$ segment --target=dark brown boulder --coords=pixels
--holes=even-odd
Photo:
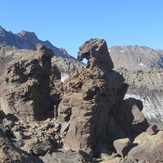
[[[163,157],[162,153],[163,149],[163,131],[159,131],[156,135],[150,135],[146,132],[141,133],[140,135],[136,137],[133,143],[135,144],[135,147],[132,148],[128,154],[128,157],[132,159],[143,160],[150,163],[161,163],[163,161]]]

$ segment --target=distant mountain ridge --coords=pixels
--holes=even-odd
[[[129,70],[133,70],[138,69],[145,70],[153,68],[163,68],[163,49],[157,49],[155,50],[148,47],[142,46],[114,46],[110,48],[109,49],[110,55],[112,60],[113,60],[114,65],[114,69],[125,68]],[[81,67],[85,65],[83,64],[76,59],[70,55],[69,55],[65,49],[59,48],[58,48],[53,45],[48,41],[43,41],[39,39],[38,38],[34,32],[22,31],[16,34],[14,34],[11,32],[6,31],[1,25],[0,28],[0,46],[13,46],[19,49],[29,49],[36,50],[36,46],[39,42],[40,43],[44,45],[48,48],[52,49],[56,57],[61,59],[56,59],[60,66],[63,72],[67,72],[67,70],[70,74],[70,69],[74,71],[75,64],[79,67]],[[69,68],[64,68],[65,66],[72,64]],[[81,64],[81,66],[78,65]]]
[[[156,51],[163,55],[163,49],[156,49]]]
[[[133,70],[138,69],[144,70],[154,68],[163,68],[163,50],[155,50],[145,46],[114,46],[109,49],[111,58],[112,58],[114,65],[115,69],[123,67],[129,70]]]
[[[22,31],[16,34],[14,34],[11,32],[6,31],[1,25],[0,28],[0,46],[14,46],[18,48],[19,49],[29,49],[36,50],[36,46],[39,42],[40,43],[53,50],[53,51],[56,56],[60,56],[64,58],[72,59],[76,60],[75,58],[68,54],[66,50],[61,48],[61,49],[58,48],[53,45],[48,41],[43,41],[39,39],[38,38],[34,32]]]

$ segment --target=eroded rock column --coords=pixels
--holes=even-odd
[[[78,59],[81,60],[85,57],[88,61],[87,67],[79,71],[73,73],[70,78],[66,80],[63,84],[63,89],[64,93],[63,98],[59,105],[58,112],[58,119],[62,122],[66,122],[69,127],[66,135],[64,141],[65,146],[71,149],[76,150],[82,150],[90,154],[95,154],[99,147],[99,144],[105,142],[107,138],[106,127],[111,115],[116,115],[117,109],[119,104],[123,98],[126,91],[127,87],[124,83],[124,78],[118,73],[112,70],[113,66],[107,47],[105,40],[95,39],[91,39],[83,44],[80,48],[78,55]]]

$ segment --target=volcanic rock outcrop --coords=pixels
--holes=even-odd
[[[113,69],[114,66],[109,54],[106,43],[104,40],[92,39],[83,44],[79,49],[80,50],[78,56],[78,58],[81,62],[85,57],[88,61],[87,66],[87,68],[94,69],[92,68],[97,67],[102,70],[107,72]]]
[[[119,73],[113,70],[113,64],[109,54],[105,40],[95,39],[90,39],[81,46],[77,57],[81,60],[84,58],[88,59],[88,63],[86,67],[81,70],[73,72],[63,83],[60,81],[61,75],[56,65],[51,65],[51,57],[54,55],[51,50],[40,44],[37,47],[37,51],[28,55],[17,55],[9,61],[1,76],[0,91],[0,134],[1,138],[0,149],[1,149],[0,160],[11,162],[14,161],[25,162],[29,160],[37,162],[59,162],[63,163],[72,162],[86,162],[101,161],[125,163],[130,162],[156,162],[160,163],[162,159],[163,144],[162,139],[162,131],[158,131],[156,125],[149,126],[142,112],[143,108],[143,103],[139,100],[131,98],[123,100],[128,88],[123,76]],[[7,157],[4,155],[9,155],[9,161]]]
[[[78,59],[82,60],[84,58],[88,59],[88,63],[87,68],[82,70],[78,72],[74,72],[69,79],[66,80],[63,84],[63,88],[64,94],[58,108],[58,119],[63,122],[66,121],[69,125],[67,134],[64,139],[64,144],[68,147],[72,149],[77,150],[81,149],[89,153],[95,153],[98,149],[99,144],[105,142],[105,139],[108,139],[106,134],[107,128],[107,122],[110,120],[111,116],[116,116],[118,107],[122,101],[128,86],[124,82],[124,78],[118,73],[112,70],[113,64],[110,58],[109,53],[107,49],[106,42],[103,40],[95,39],[91,39],[83,44],[80,48]]]
[[[10,62],[9,62],[3,77],[3,82],[1,86],[1,96],[0,94],[1,107],[6,114],[10,113],[15,115],[21,119],[30,120],[39,120],[44,119],[49,116],[53,116],[54,105],[58,105],[60,91],[56,89],[59,88],[58,84],[62,84],[60,82],[61,75],[57,67],[51,67],[51,59],[54,54],[51,50],[40,44],[37,44],[37,53],[32,53],[28,55],[20,56],[17,57]],[[51,82],[52,80],[53,78],[53,82]]]

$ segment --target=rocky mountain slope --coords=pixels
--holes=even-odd
[[[8,62],[17,57],[22,57],[24,54],[25,56],[28,55],[35,54],[35,52],[34,50],[20,49],[15,48],[17,47],[12,47],[6,46],[8,47],[0,47],[0,77],[4,71],[5,67],[6,66]],[[69,76],[67,75],[76,70],[82,69],[80,68],[85,67],[83,66],[85,65],[80,62],[75,61],[77,60],[71,59],[60,57],[56,57],[54,54],[52,57],[52,66],[56,64],[53,64],[57,62],[57,66],[59,69],[61,73],[62,79],[63,80]]]
[[[39,40],[34,32],[22,31],[16,34],[14,34],[11,32],[6,31],[1,25],[0,28],[0,46],[13,46],[18,48],[19,49],[29,49],[36,50],[36,45],[40,43],[53,50],[53,51],[56,56],[60,56],[64,58],[71,58],[76,59],[69,55],[65,49],[60,49],[52,45],[49,41],[45,41]]]
[[[133,98],[123,100],[128,88],[123,76],[119,73],[113,70],[113,63],[110,57],[105,40],[95,39],[91,39],[84,43],[80,48],[78,55],[79,60],[85,58],[89,61],[86,67],[78,71],[73,72],[69,78],[62,83],[60,80],[61,76],[56,65],[52,65],[51,59],[54,54],[51,50],[40,44],[37,47],[37,51],[32,52],[28,55],[18,55],[11,59],[5,67],[0,85],[0,160],[5,163],[10,162],[22,162],[20,163],[32,162],[67,163],[72,162],[76,163],[99,162],[121,163],[134,162],[147,162],[151,163],[156,162],[160,163],[163,159],[162,150],[163,152],[163,131],[159,131],[156,126],[149,126],[147,121],[142,112],[143,106],[141,101]]]
[[[122,69],[118,71],[124,76],[125,80],[125,82],[129,84],[129,88],[125,97],[126,98],[135,98],[140,100],[143,102],[143,106],[144,106],[143,112],[145,116],[151,124],[152,123],[156,124],[160,127],[159,128],[163,130],[163,69],[151,69],[147,71],[137,70],[128,71],[127,69]]]
[[[163,55],[163,49],[156,49],[156,51]]]
[[[160,51],[155,50],[144,46],[114,46],[109,49],[112,60],[113,60],[115,69],[122,67],[127,69],[130,70],[140,69],[145,70],[152,68],[163,68],[163,56]]]
[[[23,49],[36,50],[36,45],[40,43],[51,49],[54,53],[53,61],[54,60],[58,62],[58,64],[57,64],[60,69],[61,72],[66,73],[66,75],[75,70],[79,69],[84,66],[84,64],[78,61],[73,57],[69,55],[65,49],[60,48],[60,49],[54,46],[48,41],[43,41],[38,39],[35,33],[26,31],[20,31],[19,33],[15,34],[14,34],[11,32],[6,31],[3,27],[0,26],[0,48],[1,46],[0,61],[2,65],[8,61],[8,57],[7,59],[6,57],[4,61],[4,54],[2,54],[2,51],[4,51],[8,54],[6,54],[9,58],[9,53],[12,55],[17,51],[17,53],[19,53],[23,52],[27,55],[28,51],[26,53],[25,50],[16,50],[17,49]],[[13,49],[13,53],[12,51]]]

